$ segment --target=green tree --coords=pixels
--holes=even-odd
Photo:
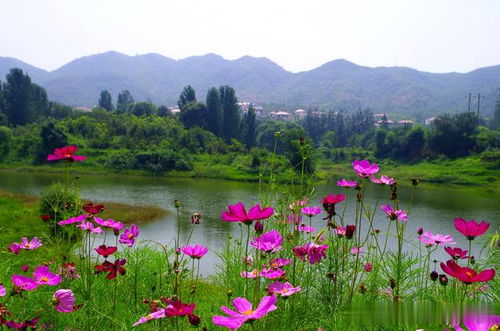
[[[242,137],[245,144],[248,149],[254,147],[256,143],[256,113],[252,105],[250,105],[248,110],[244,116],[242,123]]]
[[[139,102],[134,105],[133,110],[133,114],[137,116],[149,116],[155,114],[156,114],[157,110],[155,105],[149,102]]]
[[[451,115],[447,114],[439,116],[434,120],[429,137],[429,146],[432,151],[438,153],[454,158],[467,155],[475,146],[476,142],[475,137],[477,130],[478,116],[473,113],[459,113],[461,114]]]
[[[231,87],[226,85],[219,88],[219,93],[221,102],[221,106],[223,117],[223,124],[222,126],[224,139],[228,142],[232,139],[239,139],[240,119],[240,112],[239,108],[237,104],[237,100],[234,89]]]
[[[101,90],[100,97],[98,103],[99,107],[107,110],[108,111],[112,111],[114,108],[111,95],[108,90],[103,90],[102,92]]]
[[[180,112],[180,116],[179,118],[186,128],[191,128],[197,126],[204,129],[207,129],[209,120],[208,115],[208,109],[206,105],[202,103],[194,102],[190,102],[183,107]]]
[[[68,145],[67,137],[63,131],[55,126],[53,122],[49,122],[47,125],[43,126],[40,132],[41,142],[37,159],[38,162],[45,162],[48,154],[52,153],[55,148],[59,148]]]
[[[196,96],[195,91],[192,87],[191,85],[186,85],[183,89],[180,96],[178,101],[178,105],[179,109],[181,109],[186,105],[192,102],[196,102]]]
[[[30,101],[30,105],[29,105],[32,110],[32,115],[34,120],[40,116],[49,116],[49,102],[47,97],[47,93],[45,89],[36,84],[31,84]]]
[[[167,106],[163,105],[161,105],[158,109],[158,116],[164,117],[172,115],[171,111],[170,110]]]
[[[122,92],[118,94],[117,101],[117,111],[123,113],[131,111],[135,102],[132,96],[128,90],[123,90]]]
[[[491,127],[494,129],[499,130],[500,130],[500,87],[498,90],[498,95],[496,101],[494,113]]]
[[[209,122],[208,123],[208,130],[220,137],[223,133],[222,134],[223,113],[222,115],[221,102],[219,92],[217,88],[213,87],[207,91],[206,102],[208,113]]]
[[[10,73],[6,76],[7,80],[6,84],[4,86],[5,112],[6,115],[12,125],[24,125],[30,122],[34,117],[34,110],[30,101],[31,93],[32,91],[31,80],[29,76],[24,74],[22,70],[18,68],[10,69]]]

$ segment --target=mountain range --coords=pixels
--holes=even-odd
[[[34,82],[44,87],[48,91],[49,99],[73,106],[96,106],[101,90],[109,90],[115,99],[120,91],[129,90],[136,101],[149,101],[159,104],[174,105],[183,87],[189,83],[196,89],[198,100],[203,100],[208,89],[213,86],[230,85],[235,89],[240,101],[249,101],[280,109],[307,108],[324,108],[349,110],[368,107],[374,111],[401,114],[419,119],[445,112],[459,112],[467,110],[467,95],[481,93],[481,114],[492,114],[500,83],[500,65],[481,68],[467,73],[428,73],[405,67],[365,67],[342,59],[329,62],[309,71],[294,73],[287,71],[269,59],[245,56],[235,60],[228,60],[213,53],[176,60],[157,54],[130,56],[113,51],[77,59],[53,71],[46,71],[13,58],[0,57],[0,77],[4,77],[12,67],[18,67],[28,73]],[[476,111],[477,98],[472,100],[472,110]]]

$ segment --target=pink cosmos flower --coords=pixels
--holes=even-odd
[[[47,285],[54,286],[58,284],[62,281],[61,276],[57,274],[51,273],[49,268],[46,265],[36,266],[33,275],[37,285]]]
[[[319,245],[312,243],[308,243],[307,246],[307,253],[310,265],[321,261],[321,259],[326,257],[326,251],[329,247],[329,245]]]
[[[165,308],[165,315],[168,317],[180,316],[184,316],[191,315],[194,311],[195,307],[194,303],[187,304],[183,303],[179,300],[170,300],[170,301],[169,305]]]
[[[166,317],[165,313],[165,309],[161,309],[152,313],[147,315],[148,316],[141,317],[138,321],[133,324],[133,327],[147,322],[153,319],[160,319]]]
[[[212,320],[215,325],[228,328],[232,330],[235,330],[239,328],[245,323],[260,319],[270,312],[277,309],[276,303],[278,298],[275,295],[271,296],[264,296],[255,310],[252,309],[252,305],[246,298],[238,297],[233,300],[233,304],[237,311],[234,311],[223,305],[220,309],[229,316],[213,316]]]
[[[312,207],[305,207],[301,209],[302,213],[309,217],[314,217],[312,216],[317,215],[321,213],[321,209],[319,207],[315,206],[310,206]]]
[[[363,249],[360,247],[353,246],[350,251],[351,254],[354,255],[358,255],[364,253]]]
[[[306,245],[302,245],[304,246],[295,246],[292,251],[294,255],[300,259],[305,262],[308,252],[308,246]]]
[[[268,253],[274,253],[282,249],[282,245],[283,239],[279,232],[276,230],[272,230],[263,234],[259,237],[255,237],[250,243],[251,246],[259,250],[264,251]]]
[[[98,214],[104,211],[105,210],[105,206],[101,204],[93,204],[92,202],[88,202],[82,206],[82,208],[84,211],[94,215]]]
[[[365,273],[366,272],[371,272],[373,269],[373,264],[369,262],[367,262],[364,266]]]
[[[265,268],[261,271],[260,276],[269,279],[275,279],[280,278],[285,275],[286,271],[285,271],[281,269],[271,269]]]
[[[327,205],[334,204],[341,202],[345,200],[345,195],[343,194],[339,194],[337,195],[333,194],[329,194],[322,199],[321,202],[323,205],[323,206]]]
[[[472,240],[476,237],[481,235],[485,233],[489,227],[489,223],[483,220],[480,224],[474,219],[467,221],[462,218],[456,218],[454,221],[454,225],[457,230],[458,231],[467,237],[467,239]]]
[[[447,244],[455,244],[451,235],[435,234],[432,233],[428,231],[425,231],[422,236],[418,236],[418,239],[427,246],[431,246],[435,244],[441,246],[443,246]]]
[[[378,180],[375,176],[370,176],[370,180],[375,184],[388,185],[390,186],[396,183],[396,180],[393,178],[383,175]]]
[[[194,259],[199,259],[202,257],[208,252],[208,248],[202,245],[198,244],[194,246],[185,246],[181,248],[181,251],[185,254],[189,256]]]
[[[363,160],[359,161],[355,159],[352,163],[353,167],[354,170],[359,177],[363,178],[367,178],[376,173],[379,171],[379,166],[375,163],[371,163],[367,160]]]
[[[448,246],[444,248],[447,253],[455,260],[462,259],[466,259],[470,257],[471,256],[466,256],[468,252],[468,250],[463,250],[460,248],[453,248]]]
[[[103,219],[96,217],[94,217],[94,221],[101,226],[113,229],[120,230],[124,227],[124,224],[121,222],[116,221],[112,219],[103,220]]]
[[[249,272],[247,271],[242,271],[240,274],[241,277],[254,279],[255,278],[259,277],[259,271],[258,273],[257,269],[253,269],[253,270]]]
[[[240,202],[234,205],[228,205],[226,209],[229,209],[221,214],[221,218],[223,221],[234,222],[240,222],[244,223],[248,225],[252,223],[252,221],[266,219],[272,216],[274,212],[273,208],[269,207],[263,208],[258,204],[252,207],[247,214],[244,204]]]
[[[406,221],[408,220],[408,216],[406,212],[403,210],[393,210],[391,206],[387,204],[381,206],[381,208],[386,214],[388,219],[389,218],[391,220]]]
[[[130,247],[133,247],[135,240],[139,234],[139,229],[137,225],[133,224],[130,228],[125,229],[124,233],[120,235],[120,237],[119,242],[126,245]]]
[[[0,283],[0,297],[2,297],[6,295],[6,288],[2,285],[4,284]]]
[[[347,181],[345,178],[337,182],[337,186],[342,187],[350,188],[355,187],[359,184],[358,183],[354,181]]]
[[[76,146],[72,145],[60,148],[55,148],[53,154],[49,154],[47,158],[47,161],[59,160],[63,160],[71,162],[75,161],[78,162],[84,161],[86,158],[85,156],[81,156],[75,155],[74,154],[78,149]]]
[[[117,247],[115,246],[111,246],[101,245],[97,248],[95,248],[95,250],[97,253],[105,258],[113,254],[117,251]]]
[[[463,323],[468,331],[482,331],[497,330],[500,326],[500,316],[498,315],[471,314],[466,314],[464,318]],[[455,320],[452,327],[457,331],[465,331]]]
[[[293,210],[299,207],[306,205],[308,203],[308,199],[306,198],[301,199],[303,200],[298,200],[295,202],[290,204],[288,207],[289,210]]]
[[[311,227],[304,224],[300,224],[297,229],[299,232],[303,232],[310,233],[315,231],[316,230],[315,227],[311,226]]]
[[[89,222],[83,222],[75,226],[80,228],[84,231],[87,231],[91,233],[101,234],[104,231],[99,227],[95,227],[93,223]]]
[[[8,321],[4,320],[1,322],[4,322],[7,327],[11,329],[24,330],[30,329],[31,330],[36,330],[38,329],[37,325],[40,319],[40,317],[36,317],[30,320],[27,320],[21,323],[18,323],[12,320]]]
[[[29,250],[33,250],[38,248],[43,245],[42,244],[42,243],[35,235],[31,241],[27,241],[29,240],[25,237],[22,237],[22,242],[20,246],[20,248]]]
[[[11,244],[11,245],[7,247],[7,250],[14,254],[18,254],[20,251],[21,247],[18,243],[15,243]]]
[[[300,286],[295,287],[291,284],[289,282],[283,283],[277,281],[269,285],[268,290],[269,294],[277,294],[284,297],[289,296],[302,290]]]
[[[336,233],[339,238],[340,238],[346,235],[346,227],[344,226],[337,226],[333,231]]]
[[[70,218],[66,220],[59,221],[58,224],[62,226],[65,225],[77,223],[81,223],[90,216],[88,214],[84,214],[74,217]]]
[[[17,289],[28,291],[33,290],[37,288],[37,282],[33,279],[27,276],[14,274],[11,279],[12,279],[12,282]]]
[[[489,281],[494,278],[496,273],[494,269],[488,269],[484,270],[478,274],[475,270],[467,267],[462,267],[457,264],[454,260],[450,260],[445,263],[441,262],[440,267],[441,265],[442,270],[449,275],[458,279],[466,284],[470,284],[476,282],[485,282]]]
[[[58,289],[53,295],[53,297],[55,301],[55,308],[58,312],[65,313],[69,313],[74,311],[74,307],[75,299],[73,292],[69,289]]]
[[[290,259],[276,258],[270,260],[270,267],[274,269],[278,269],[284,266],[288,265],[294,261]]]
[[[76,270],[75,264],[72,262],[66,262],[68,263],[63,263],[59,270],[59,273],[62,274],[63,278],[66,279],[78,279],[81,277],[80,276]]]

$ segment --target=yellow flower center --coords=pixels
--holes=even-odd
[[[41,278],[41,282],[48,282],[48,278],[44,276],[42,277]]]
[[[253,309],[252,311],[251,309],[246,311],[242,314],[246,316],[252,314],[253,313]]]
[[[283,289],[279,292],[284,293],[288,292],[287,291],[287,289]]]
[[[134,237],[134,235],[133,234],[129,234],[128,237],[129,239],[133,239]]]
[[[72,156],[71,154],[64,154],[64,157],[68,158]]]
[[[474,276],[473,272],[469,271],[464,272],[470,277],[472,278]]]
[[[25,245],[26,248],[30,248],[31,246],[31,244],[27,243]]]

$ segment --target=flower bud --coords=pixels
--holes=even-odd
[[[180,201],[176,199],[175,201],[174,199],[174,206],[175,208],[179,208],[181,205]]]
[[[412,183],[413,186],[417,186],[419,183],[419,179],[411,178],[413,179],[410,179]]]
[[[389,285],[391,289],[394,289],[396,286],[396,280],[393,278],[392,277],[389,281]]]
[[[475,260],[474,256],[470,256],[469,260],[472,265],[474,265],[475,264]]]
[[[264,226],[262,222],[258,221],[256,221],[254,225],[254,229],[255,231],[258,235],[262,234],[264,230]]]
[[[201,322],[201,321],[200,317],[194,314],[189,314],[188,317],[188,319],[191,325],[196,326],[198,326]]]
[[[347,239],[352,239],[355,231],[356,227],[355,225],[347,225],[346,228],[346,233],[345,235]]]
[[[191,215],[191,223],[194,224],[200,224],[201,217],[201,213],[197,212],[196,212]]]
[[[230,297],[228,298],[232,297],[233,293],[234,292],[230,289],[228,289],[226,293],[227,297]]]
[[[439,281],[441,285],[446,286],[448,283],[448,277],[446,275],[442,274],[440,275],[439,276]]]
[[[430,276],[429,276],[432,281],[436,281],[437,280],[439,276],[437,272],[436,271],[432,271],[430,274]]]
[[[119,229],[114,228],[113,231],[114,235],[117,236],[120,234],[120,233]]]
[[[365,273],[366,272],[371,272],[373,269],[373,264],[369,262],[367,262],[364,266]]]
[[[422,227],[419,227],[417,231],[418,236],[419,235],[422,235],[424,231]]]
[[[366,293],[367,289],[364,283],[361,283],[359,287],[359,292],[362,294]]]
[[[23,266],[22,264],[21,270],[22,268],[22,272],[26,273],[29,269],[29,266],[25,264]]]
[[[328,272],[326,275],[327,278],[334,282],[336,282],[336,277],[335,273],[331,272]]]

